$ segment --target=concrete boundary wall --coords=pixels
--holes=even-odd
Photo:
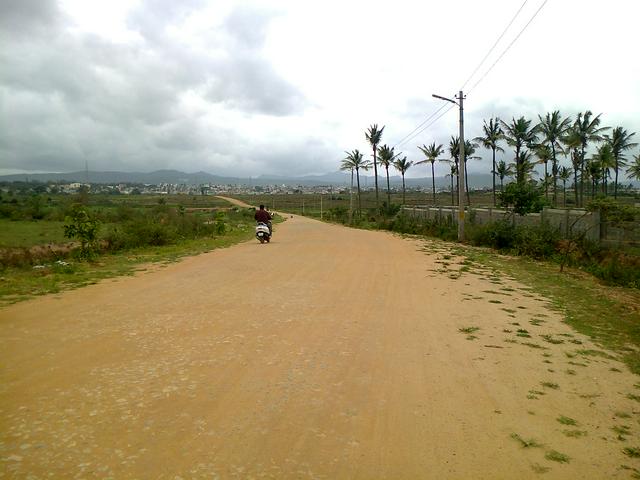
[[[544,222],[559,231],[563,238],[584,233],[585,238],[596,242],[600,242],[608,246],[640,245],[640,226],[636,223],[613,227],[602,221],[599,211],[591,212],[580,209],[561,209],[545,208],[542,212],[520,215],[499,208],[482,208],[466,207],[466,218],[468,222],[479,224],[485,224],[501,220],[507,220],[518,226],[539,226]],[[428,206],[415,206],[413,207],[402,207],[402,212],[413,218],[421,219],[427,221],[449,221],[457,224],[457,206],[432,207]]]

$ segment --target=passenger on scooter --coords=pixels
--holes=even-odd
[[[259,210],[256,210],[254,217],[257,222],[265,223],[269,227],[270,235],[272,232],[272,222],[271,224],[272,216],[265,210],[265,206],[261,204],[259,207]]]

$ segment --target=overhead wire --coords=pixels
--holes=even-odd
[[[487,52],[483,58],[476,67],[463,84],[458,90],[463,90],[464,88],[484,63],[504,36],[524,7],[527,4],[528,0],[525,0],[520,7],[513,16],[508,24],[502,32],[495,42]]]
[[[417,136],[431,126],[438,120],[456,106],[452,104],[446,111],[434,118],[447,104],[444,104],[431,114],[420,124],[394,145],[394,148],[403,145]],[[528,27],[546,4],[549,0],[544,0],[529,20],[488,69],[473,85],[467,93],[473,91],[478,85],[493,69],[515,43]],[[461,91],[465,87],[481,67],[494,50],[521,12],[528,0],[525,0],[516,12],[498,38],[464,83],[460,89]]]
[[[476,81],[467,93],[471,93],[482,80],[487,76],[513,45],[519,38],[532,22],[549,0],[544,0],[543,2],[533,15],[520,31],[514,38],[500,55],[484,74]]]

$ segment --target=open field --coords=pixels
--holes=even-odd
[[[4,425],[0,450],[6,477],[163,478],[449,478],[631,478],[640,474],[636,453],[640,446],[637,379],[622,361],[624,355],[570,328],[552,295],[548,296],[487,259],[452,244],[342,227],[295,216],[278,227],[272,245],[249,242],[83,288],[0,308],[0,349],[2,356],[0,403]]]

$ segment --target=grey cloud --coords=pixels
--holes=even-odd
[[[54,0],[19,0],[13,1],[9,0],[0,2],[0,32],[8,34],[12,36],[26,36],[30,34],[35,30],[41,30],[52,27],[60,18],[60,13]]]

